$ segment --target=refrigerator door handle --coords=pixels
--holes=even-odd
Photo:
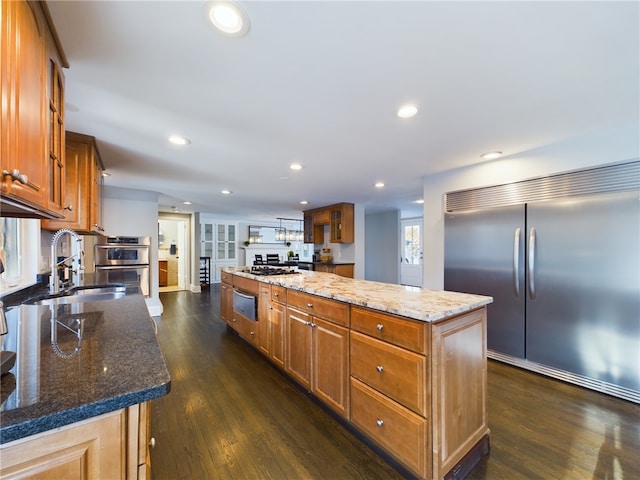
[[[520,227],[515,229],[514,237],[513,260],[513,269],[512,267],[513,275],[513,282],[516,298],[520,298],[519,272],[519,247],[520,241],[521,231]]]
[[[536,231],[534,227],[531,227],[529,234],[528,259],[528,272],[529,294],[530,299],[533,300],[535,299],[535,281],[534,277],[535,267],[535,253],[536,235]]]

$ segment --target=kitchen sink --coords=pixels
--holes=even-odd
[[[111,300],[122,298],[126,295],[126,286],[121,284],[113,284],[111,285],[103,285],[76,287],[68,291],[55,294],[50,294],[43,296],[32,298],[24,302],[24,304],[31,305],[59,305]]]

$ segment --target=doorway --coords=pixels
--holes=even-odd
[[[188,269],[188,259],[190,258],[188,234],[188,220],[179,218],[165,217],[159,217],[158,222],[158,266],[159,272],[158,279],[160,292],[177,291],[187,289]]]
[[[401,262],[400,283],[403,285],[422,287],[423,281],[423,261],[422,238],[422,218],[406,219],[401,221],[401,241],[400,246],[401,250],[400,254]]]

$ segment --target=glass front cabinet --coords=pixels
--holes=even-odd
[[[211,260],[211,282],[215,283],[220,282],[220,276],[221,268],[229,266],[236,266],[237,256],[237,225],[232,223],[219,223],[214,221],[210,222],[201,222],[201,248],[200,257],[209,257]]]

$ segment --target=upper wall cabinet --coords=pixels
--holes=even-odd
[[[60,69],[67,66],[45,4],[41,2],[3,1],[0,5],[0,89],[2,93],[1,112],[0,156],[2,179],[0,185],[0,205],[3,216],[16,216],[42,218],[61,218],[63,209],[63,183],[64,155],[62,151],[63,139],[60,131],[64,123],[63,106],[64,78]],[[55,125],[48,113],[55,108]]]
[[[61,220],[46,220],[42,222],[42,228],[48,230],[57,230],[61,228],[70,228],[85,234],[102,234],[104,230],[102,224],[103,171],[104,169],[94,137],[74,132],[66,132],[65,165],[65,188],[64,192],[65,206],[65,217]]]
[[[329,225],[330,243],[354,243],[354,205],[350,203],[340,203],[337,204],[311,210],[304,211],[304,239],[305,243],[309,243],[320,244],[324,243],[324,226]]]

